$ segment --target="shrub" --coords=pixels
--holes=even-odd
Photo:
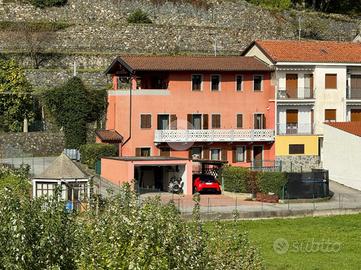
[[[241,193],[245,193],[250,191],[249,187],[250,175],[250,171],[246,168],[232,166],[228,166],[223,169],[222,173],[224,184],[224,190],[227,191]]]
[[[62,6],[66,4],[67,2],[67,0],[30,0],[30,3],[34,6],[40,8],[50,7],[57,6]]]
[[[258,187],[260,192],[267,193],[274,193],[280,196],[282,191],[282,189],[287,182],[287,177],[285,173],[281,172],[259,172],[256,178]]]
[[[141,23],[148,24],[152,23],[151,19],[148,16],[148,14],[140,9],[137,9],[131,13],[128,17],[127,19],[128,23]]]
[[[95,167],[96,161],[101,159],[102,157],[109,156],[115,156],[116,154],[116,150],[117,150],[115,146],[110,144],[96,143],[92,144],[81,145],[80,149],[81,157],[81,162],[84,164],[88,165],[88,167],[94,169]]]
[[[2,166],[0,168],[0,191],[4,191],[5,189],[10,190],[13,195],[23,198],[30,198],[31,190],[31,185],[28,176],[28,168],[12,169]]]

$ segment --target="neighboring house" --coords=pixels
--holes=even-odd
[[[244,56],[255,56],[275,69],[274,82],[276,89],[276,157],[283,161],[283,167],[292,162],[296,167],[301,168],[317,167],[319,162],[319,155],[322,159],[323,122],[348,121],[361,121],[361,44],[329,41],[299,41],[277,40],[254,41],[243,53]]]
[[[324,155],[323,164],[325,169],[329,170],[329,177],[330,179],[345,185],[356,189],[361,190],[361,122],[336,122],[334,123],[326,123],[324,129]]]
[[[57,188],[61,189],[61,196],[63,200],[68,201],[73,208],[77,209],[82,207],[86,207],[90,196],[90,188],[89,181],[91,177],[80,169],[69,157],[63,153],[53,161],[46,170],[39,175],[37,175],[32,179],[33,193],[33,197],[52,196],[54,195]]]
[[[115,59],[105,73],[112,75],[113,89],[108,92],[108,103],[106,131],[98,132],[98,141],[105,141],[101,138],[116,135],[120,142],[118,159],[102,159],[102,176],[118,183],[147,174],[147,179],[155,179],[141,187],[158,187],[161,191],[166,189],[166,172],[175,172],[182,175],[186,187],[186,193],[191,192],[191,173],[194,166],[189,162],[193,159],[216,161],[225,161],[236,166],[262,166],[265,160],[274,160],[274,88],[271,84],[271,68],[257,58],[236,56],[225,57],[154,56],[123,56]],[[115,164],[119,164],[119,170],[111,170]],[[159,166],[169,166],[166,170],[158,170]],[[163,183],[155,183],[157,179],[162,179]],[[152,172],[146,170],[153,166]]]

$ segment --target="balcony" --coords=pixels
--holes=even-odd
[[[357,89],[353,88],[351,90],[351,87],[347,87],[347,90],[346,95],[347,99],[352,100],[361,100],[361,89]]]
[[[270,129],[213,129],[203,130],[189,129],[187,130],[156,130],[155,135],[154,142],[158,143],[167,142],[232,142],[255,141],[274,141],[274,130]]]
[[[314,134],[314,128],[313,124],[309,123],[299,123],[295,124],[291,123],[293,124],[277,124],[277,134],[280,135],[309,135]]]
[[[279,89],[278,88],[277,97],[280,100],[307,100],[314,99],[314,90],[309,87],[306,87],[302,88],[298,88],[297,90]]]
[[[136,90],[132,90],[132,95],[135,96],[165,96],[170,95],[170,91],[167,89],[134,89]],[[120,89],[116,90],[109,90],[108,92],[108,96],[129,96],[130,94],[130,90],[128,89]]]

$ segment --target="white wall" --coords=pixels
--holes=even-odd
[[[286,113],[287,110],[293,109],[297,109],[298,111],[298,131],[301,133],[311,133],[312,129],[311,118],[311,111],[312,107],[310,106],[304,106],[300,105],[296,106],[282,106],[278,105],[278,113],[277,117],[278,121],[278,124],[280,124],[281,130],[279,131],[285,131],[286,123],[287,118]]]
[[[356,136],[325,124],[324,129],[323,156],[323,167],[328,170],[330,179],[350,187],[361,190],[361,137]]]
[[[325,114],[325,109],[336,109],[336,121],[339,122],[346,121],[346,90],[347,70],[346,66],[316,66],[314,74],[315,97],[314,116],[315,130],[316,134],[323,134],[323,130]],[[337,89],[325,89],[325,74],[337,74]]]
[[[268,64],[268,65],[272,65],[272,64],[271,60],[267,58],[264,54],[257,46],[253,46],[247,53],[245,56],[254,56],[261,60],[262,61]]]

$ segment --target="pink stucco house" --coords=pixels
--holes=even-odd
[[[274,87],[271,83],[271,69],[257,58],[234,56],[225,57],[185,56],[125,56],[116,58],[105,72],[112,77],[113,89],[108,92],[108,105],[106,121],[106,130],[99,131],[97,141],[117,144],[119,148],[119,158],[102,159],[102,176],[118,184],[136,177],[144,188],[166,190],[167,180],[172,174],[181,174],[184,184],[186,194],[192,192],[192,171],[197,170],[198,161],[208,161],[208,163],[227,162],[232,165],[249,167],[253,164],[262,165],[265,160],[274,160],[274,134],[275,120]]]

